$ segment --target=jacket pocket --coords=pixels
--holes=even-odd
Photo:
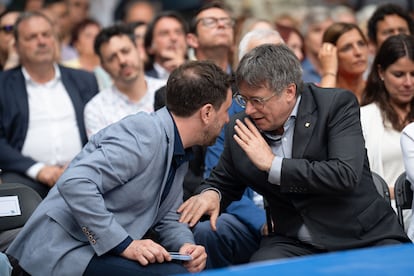
[[[358,215],[357,219],[365,232],[368,232],[370,230],[381,221],[384,217],[388,215],[390,211],[390,208],[384,203],[386,202],[379,200],[381,199],[376,198],[362,213]]]

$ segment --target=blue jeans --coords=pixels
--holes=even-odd
[[[251,256],[259,247],[261,236],[251,230],[236,217],[234,215],[223,213],[218,217],[217,224],[217,231],[212,231],[209,220],[200,222],[194,227],[193,231],[196,244],[203,245],[205,248],[208,256],[206,267],[207,269],[224,267],[248,262]]]
[[[84,273],[85,276],[90,275],[98,275],[103,276],[108,275],[121,275],[125,276],[130,275],[138,276],[140,275],[151,276],[172,275],[170,274],[188,273],[187,269],[179,262],[175,262],[155,263],[144,266],[135,261],[129,260],[119,256],[109,255],[104,255],[99,257],[95,255],[90,262],[87,267]]]

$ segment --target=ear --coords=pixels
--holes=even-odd
[[[213,105],[211,104],[205,104],[200,110],[200,117],[203,123],[205,124],[209,124],[212,120],[215,111]]]
[[[186,38],[188,46],[192,48],[197,49],[199,46],[198,39],[196,35],[192,33],[188,33]]]
[[[297,89],[296,85],[292,83],[293,84],[288,85],[288,86],[285,91],[287,97],[287,101],[290,101],[295,100],[297,93]]]

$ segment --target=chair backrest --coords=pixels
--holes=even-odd
[[[395,199],[397,211],[398,219],[403,228],[404,228],[404,223],[403,210],[406,209],[411,209],[412,207],[413,196],[413,192],[411,189],[411,184],[406,178],[406,174],[404,171],[397,179],[394,188]]]
[[[374,172],[371,172],[372,174],[373,181],[379,194],[388,202],[391,204],[391,201],[389,188],[385,180],[378,174]]]
[[[31,188],[25,185],[18,183],[2,183],[0,186],[0,197],[13,196],[17,196],[19,206],[21,213],[20,215],[8,216],[4,216],[0,215],[0,231],[4,231],[18,228],[22,227],[39,204],[42,200],[38,193]]]

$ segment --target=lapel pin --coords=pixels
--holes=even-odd
[[[311,127],[310,126],[310,122],[306,122],[304,126],[307,128]]]

